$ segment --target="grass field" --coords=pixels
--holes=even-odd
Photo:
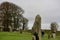
[[[31,40],[31,34],[29,33],[25,33],[21,34],[17,32],[11,32],[13,33],[9,32],[0,32],[0,40]]]
[[[31,33],[25,32],[21,34],[18,32],[0,32],[0,40],[32,40],[32,37]],[[46,33],[43,38],[42,39],[42,40],[60,40],[60,36],[57,36],[56,39],[51,38],[49,39],[48,39]]]

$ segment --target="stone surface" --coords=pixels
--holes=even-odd
[[[35,32],[38,33],[39,40],[41,40],[41,18],[38,14],[35,19],[35,21],[32,28],[32,32],[34,35]]]

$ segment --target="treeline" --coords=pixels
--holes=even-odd
[[[20,7],[12,3],[8,2],[4,2],[0,4],[0,31],[10,31],[23,29],[23,30],[27,27],[28,21],[28,19],[23,16],[24,10]]]

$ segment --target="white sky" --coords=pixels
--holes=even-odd
[[[33,24],[35,16],[38,14],[42,17],[42,28],[45,28],[43,29],[47,28],[47,29],[51,26],[49,25],[50,23],[56,21],[54,22],[60,23],[60,0],[0,0],[0,4],[1,3],[5,1],[11,2],[23,8],[25,12],[24,12],[23,16],[24,15],[29,21],[28,27],[31,28]]]

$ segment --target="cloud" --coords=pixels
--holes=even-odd
[[[24,10],[25,11],[23,15],[27,18],[28,18],[29,22],[28,26],[29,24],[29,28],[30,27],[33,25],[35,16],[38,14],[42,17],[42,23],[44,24],[45,22],[46,25],[50,23],[54,21],[58,22],[59,24],[60,22],[60,0],[17,0],[19,1],[15,0],[8,0],[6,1],[11,2],[23,8]],[[1,0],[0,3],[1,3],[6,0]],[[47,24],[46,24],[46,23],[47,23]]]

